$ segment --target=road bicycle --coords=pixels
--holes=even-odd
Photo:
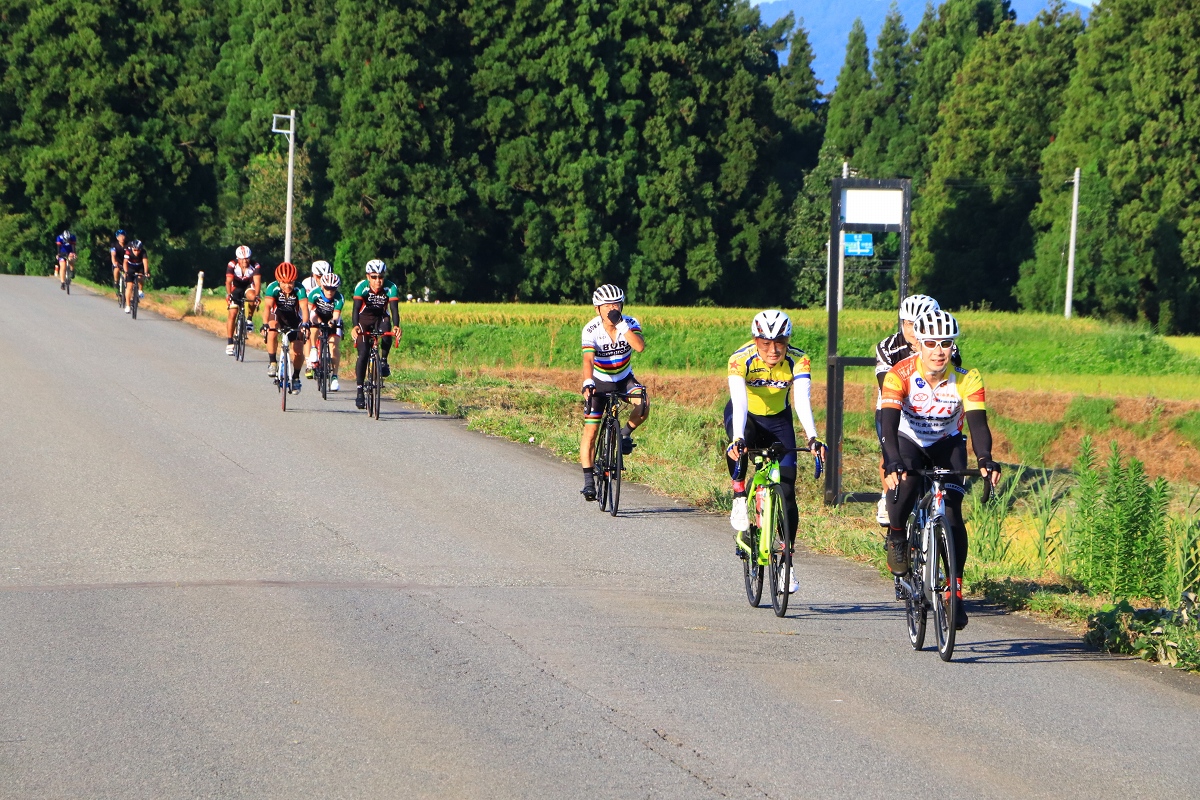
[[[247,343],[247,331],[248,327],[244,299],[237,301],[237,312],[234,323],[234,336],[235,360],[240,362],[244,360]]]
[[[909,572],[895,578],[897,594],[906,604],[906,622],[911,646],[918,651],[924,646],[929,610],[933,610],[938,654],[943,661],[951,661],[955,644],[958,606],[962,601],[954,573],[956,555],[953,537],[945,515],[945,482],[951,479],[967,478],[975,473],[936,468],[907,470],[908,475],[922,478],[925,483],[922,494],[909,516],[906,526]],[[991,482],[985,481],[983,499],[985,503],[990,496]]]
[[[278,328],[278,334],[279,354],[278,371],[274,381],[279,391],[281,402],[281,410],[287,412],[287,396],[294,388],[298,389],[301,379],[292,377],[294,371],[291,344],[293,337],[297,332],[294,328]],[[264,331],[269,330],[264,323]]]
[[[116,297],[119,309],[123,311],[124,307],[125,281],[124,269],[119,269],[118,276],[115,286],[116,290]]]
[[[746,597],[752,607],[759,607],[765,576],[770,588],[772,609],[777,616],[783,617],[786,613],[790,593],[789,576],[792,570],[794,536],[787,531],[787,511],[780,483],[780,461],[790,452],[809,452],[809,448],[788,448],[777,442],[766,447],[746,449],[748,460],[755,466],[755,474],[748,487],[750,529],[736,538],[737,555],[742,559]],[[820,476],[823,466],[819,455],[814,455],[814,470],[816,478]]]
[[[368,337],[370,342],[365,379],[363,388],[366,401],[366,409],[368,416],[378,420],[380,414],[381,396],[384,379],[382,375],[384,362],[380,345],[380,339],[388,337],[394,337],[394,332],[390,331],[385,332],[376,330],[374,331],[363,331],[361,335]]]
[[[130,301],[129,305],[131,318],[136,320],[137,316],[140,298],[142,282],[142,277],[140,273],[135,273],[135,278],[133,282],[133,287],[130,293]],[[122,286],[128,285],[128,280],[127,278]]]
[[[638,398],[645,404],[647,395],[645,387],[639,387],[630,393],[608,391],[593,450],[593,473],[598,505],[601,512],[607,511],[614,517],[618,514],[622,477],[624,468],[620,434],[621,426],[619,415],[621,403]]]
[[[330,379],[332,375],[332,359],[330,349],[330,335],[336,331],[336,326],[331,323],[317,322],[316,326],[318,331],[318,360],[314,369],[314,376],[317,382],[320,393],[323,399],[327,399]]]
[[[63,270],[63,276],[62,287],[68,296],[70,293],[70,289],[75,270],[73,257],[66,260],[66,265]]]

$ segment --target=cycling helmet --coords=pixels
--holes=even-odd
[[[331,266],[327,261],[321,260],[313,262],[311,266],[312,275],[318,277],[326,275],[331,272]]]
[[[126,233],[124,229],[117,229],[114,234],[115,237],[126,235]]]
[[[792,325],[790,319],[784,312],[777,310],[767,310],[758,313],[754,318],[751,325],[752,337],[770,340],[775,340],[790,337],[792,333]]]
[[[341,282],[340,278],[336,273],[328,272],[321,276],[320,281],[320,287],[336,290],[340,286]]]
[[[143,248],[143,243],[139,240],[135,240],[131,243],[130,248],[135,251],[141,251]]]
[[[593,294],[592,298],[594,306],[599,306],[606,303],[624,303],[625,299],[625,295],[619,287],[611,284],[606,284],[599,287]]]
[[[939,309],[927,312],[914,321],[914,333],[918,340],[957,338],[960,333],[959,325],[956,320],[950,313]]]
[[[902,321],[915,322],[917,318],[930,311],[936,311],[940,309],[938,302],[932,297],[920,294],[907,296],[901,303],[899,309],[899,319]]]
[[[366,265],[366,274],[386,274],[386,265],[381,259],[371,259]]]
[[[291,263],[286,261],[279,264],[275,270],[275,280],[281,282],[294,282],[297,277],[297,268]]]
[[[72,235],[70,230],[69,229],[62,231],[61,235],[64,240],[70,239]]]
[[[249,259],[251,256],[251,249],[247,246],[243,245],[237,247],[235,251],[235,258],[240,259]]]

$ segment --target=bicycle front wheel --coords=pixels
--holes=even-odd
[[[935,562],[932,566],[934,574],[933,593],[934,618],[937,636],[938,653],[943,661],[950,661],[954,651],[956,631],[955,623],[959,598],[957,597],[953,566],[955,562],[955,556],[952,539],[944,518],[938,517],[931,522],[931,531],[937,550]]]
[[[924,555],[920,543],[921,530],[917,527],[915,517],[911,516],[907,525],[910,571],[908,575],[899,578],[905,594],[906,618],[910,643],[914,650],[919,651],[923,648],[927,626],[928,607],[925,601],[923,586],[923,577],[925,573]]]
[[[788,604],[791,572],[793,564],[792,552],[788,542],[786,518],[786,512],[782,494],[778,486],[772,486],[770,490],[770,501],[771,505],[769,527],[770,544],[768,568],[772,607],[777,617],[785,616]]]
[[[623,457],[618,420],[614,415],[605,420],[608,432],[609,466],[609,513],[615,517],[618,511],[620,496],[623,465]]]
[[[380,353],[377,349],[374,355],[375,368],[373,384],[373,398],[371,402],[371,414],[374,419],[378,420],[380,415],[381,395],[383,381],[381,368],[382,358]]]
[[[593,455],[593,473],[597,496],[598,506],[601,512],[606,512],[610,489],[608,463],[609,457],[606,446],[607,439],[604,427],[601,423],[596,433]]]
[[[125,286],[123,274],[118,277],[116,288],[116,295],[119,308],[123,310],[124,302],[124,290]]]
[[[330,379],[329,368],[330,370],[330,360],[328,339],[323,333],[319,337],[318,382],[323,401],[327,399],[328,388]]]
[[[246,343],[246,323],[244,310],[239,308],[235,320],[234,335],[235,361],[240,362],[244,360],[245,347]]]
[[[136,281],[131,294],[130,306],[131,310],[131,318],[135,320],[137,319],[138,308],[139,304],[139,296],[138,287]]]
[[[367,369],[365,379],[365,390],[366,410],[370,418],[374,413],[374,386],[378,379],[377,372],[377,360],[373,351],[369,357],[367,364]]]

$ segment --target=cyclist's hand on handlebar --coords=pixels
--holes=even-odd
[[[581,392],[586,400],[590,398],[595,389],[595,384],[594,380],[589,378],[583,382]]]
[[[1001,468],[999,464],[989,459],[979,459],[978,465],[980,470],[980,474],[988,480],[992,487],[996,487],[999,481],[1001,473]]]
[[[902,462],[895,461],[887,463],[884,468],[885,473],[884,480],[884,485],[888,491],[894,491],[902,481],[906,479],[906,468]]]
[[[725,451],[727,457],[732,461],[738,461],[746,450],[746,442],[743,438],[739,438],[729,444]]]

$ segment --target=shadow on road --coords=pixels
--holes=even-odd
[[[1118,658],[1092,649],[1082,642],[1065,639],[997,639],[984,641],[958,641],[955,648],[954,662],[983,664],[992,663],[1036,663],[1078,661],[1091,661]]]
[[[665,507],[632,509],[626,510],[623,506],[618,513],[619,517],[635,518],[652,517],[664,514],[698,515],[704,513],[698,509],[685,507]]]

